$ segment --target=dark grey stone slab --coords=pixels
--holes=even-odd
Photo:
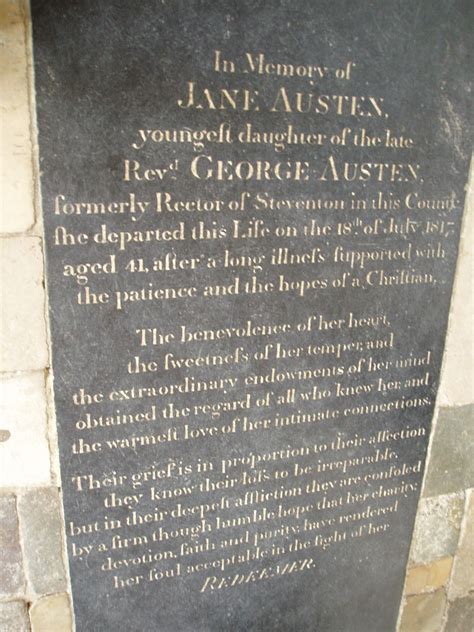
[[[471,593],[467,596],[457,600],[449,604],[446,624],[445,628],[446,632],[472,632],[474,617],[474,593]]]
[[[14,494],[8,493],[0,495],[1,556],[2,572],[0,584],[0,596],[5,599],[21,594],[25,588],[25,582],[21,547],[19,537],[16,498]]]
[[[472,439],[472,430],[474,426],[474,404],[456,407],[444,407],[439,410],[431,451],[431,464],[428,468],[424,489],[424,496],[454,493],[474,486],[474,445]]]
[[[63,565],[62,528],[60,516],[60,501],[57,489],[51,488],[34,488],[21,495],[18,500],[18,509],[24,558],[28,560],[28,574],[29,588],[38,595],[43,595],[62,592],[68,588]]]
[[[34,56],[55,391],[66,528],[76,624],[78,631],[143,631],[300,630],[372,632],[394,631],[423,470],[444,341],[469,161],[468,2],[230,1],[32,1]]]

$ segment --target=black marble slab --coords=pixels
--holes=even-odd
[[[387,632],[395,630],[438,383],[454,274],[471,147],[469,60],[471,5],[468,1],[225,0],[220,1],[32,0],[35,82],[54,383],[65,521],[76,626],[79,632],[132,631],[186,632],[249,631]]]

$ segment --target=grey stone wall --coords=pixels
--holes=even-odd
[[[41,218],[37,182],[36,141],[32,83],[30,28],[27,0],[0,0],[0,14],[1,174],[0,253],[2,294],[0,372],[0,534],[0,631],[68,632],[73,629],[64,550],[54,412],[51,402],[51,381],[44,279]],[[412,547],[399,626],[400,632],[471,632],[474,618],[474,525],[473,358],[472,293],[474,198],[471,185],[470,204],[465,217],[462,241],[430,454]]]

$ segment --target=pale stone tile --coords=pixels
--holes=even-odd
[[[466,596],[469,592],[474,591],[474,492],[470,492],[468,497],[460,540],[455,559],[453,571],[449,591],[449,598],[454,599]]]
[[[62,558],[62,523],[58,490],[54,488],[36,488],[19,495],[18,500],[18,508],[20,527],[28,586],[29,590],[39,595],[62,592],[66,590],[67,586]]]
[[[457,599],[448,606],[447,619],[443,632],[473,632],[474,628],[474,592],[469,595],[461,599]]]
[[[30,630],[29,620],[27,610],[26,603],[22,601],[13,601],[9,602],[0,602],[0,630],[3,632],[29,632]]]
[[[69,598],[67,594],[62,593],[44,597],[35,602],[30,610],[30,619],[33,632],[72,632],[72,618]]]
[[[413,565],[428,564],[435,560],[454,554],[457,546],[463,513],[464,499],[462,495],[442,495],[421,500],[418,509],[410,558]]]
[[[14,494],[0,494],[0,598],[8,598],[24,593],[25,583],[22,562],[22,555],[19,538],[18,521],[16,502],[16,498]]]
[[[50,459],[52,483],[60,487],[61,483],[58,442],[56,418],[54,406],[54,401],[53,380],[51,371],[47,371],[46,390],[46,396],[48,411],[48,425],[49,437]]]
[[[398,632],[439,632],[442,628],[442,622],[446,604],[446,597],[443,590],[439,590],[433,593],[408,597],[404,606]]]
[[[425,479],[423,491],[423,496],[431,496],[454,493],[474,486],[474,443],[472,439],[472,433],[474,426],[474,405],[470,405],[439,409],[432,442],[427,472]]]
[[[410,595],[428,592],[432,592],[447,585],[451,572],[453,561],[453,557],[445,557],[428,565],[416,566],[409,569],[407,575],[405,586],[405,594]]]
[[[0,370],[8,372],[44,369],[48,363],[45,311],[45,297],[43,285],[43,260],[39,237],[25,237],[0,238],[0,251],[1,273],[0,277],[1,299],[1,337]]]
[[[32,485],[48,485],[50,481],[50,459],[47,435],[47,424],[44,374],[39,372],[0,377],[0,429],[10,436],[0,444],[0,486],[7,487],[18,487]]]
[[[4,233],[21,232],[27,230],[34,222],[32,149],[30,135],[30,121],[25,23],[22,14],[20,0],[3,0],[0,4],[0,93],[2,97],[0,107],[1,140],[0,145],[0,196],[2,200],[0,214],[0,232]]]

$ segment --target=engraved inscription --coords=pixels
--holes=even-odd
[[[70,570],[78,630],[394,630],[423,469],[438,381],[463,205],[469,151],[445,133],[446,100],[465,90],[462,36],[465,25],[456,12],[441,1],[417,9],[405,1],[397,20],[390,20],[394,6],[296,1],[292,15],[287,2],[142,2],[137,6],[87,1],[78,9],[33,1],[33,13],[42,197],[47,251],[55,397]],[[449,46],[447,58],[432,49],[442,29]],[[417,11],[433,16],[434,28],[427,32]],[[352,27],[342,19],[349,9],[357,18]],[[411,25],[421,33],[406,38]]]

